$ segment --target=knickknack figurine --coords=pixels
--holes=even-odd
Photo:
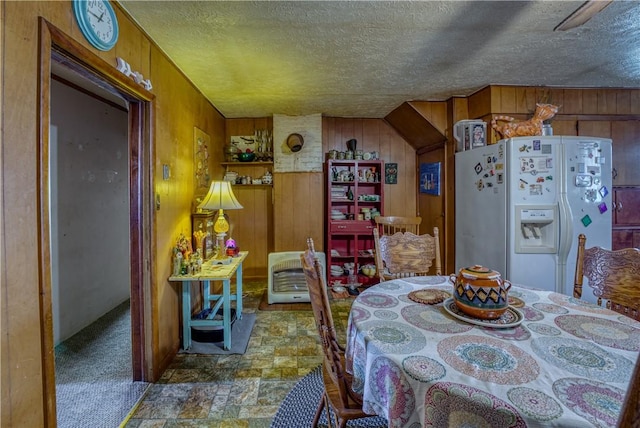
[[[179,238],[177,239],[175,247],[173,249],[173,275],[184,275],[191,274],[190,269],[190,263],[192,252],[193,254],[191,243],[183,234],[180,234]]]
[[[544,104],[538,103],[532,118],[525,121],[515,122],[515,118],[508,116],[495,116],[491,121],[491,126],[496,133],[500,135],[500,139],[504,139],[522,136],[539,136],[543,135],[543,121],[549,121],[558,112],[558,106],[550,104]]]

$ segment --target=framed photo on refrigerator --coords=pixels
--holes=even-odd
[[[439,196],[440,194],[440,161],[435,163],[424,163],[420,164],[420,193],[429,194]]]

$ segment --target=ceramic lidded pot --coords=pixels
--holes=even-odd
[[[505,312],[508,307],[508,292],[511,287],[511,283],[507,280],[502,279],[500,273],[480,265],[476,265],[469,267],[460,269],[458,275],[450,275],[450,279],[453,283],[453,298],[458,308],[464,313],[470,316],[480,319],[494,319],[498,318]]]

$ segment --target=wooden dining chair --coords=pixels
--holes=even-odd
[[[300,257],[309,293],[315,321],[323,350],[323,378],[325,390],[317,408],[312,427],[316,427],[323,410],[326,410],[328,425],[332,426],[335,421],[337,427],[343,428],[349,420],[372,416],[362,412],[362,398],[352,391],[351,384],[352,377],[345,371],[345,361],[344,348],[339,344],[329,302],[326,285],[321,266],[315,255],[313,240],[308,237],[307,242],[308,248]],[[332,423],[330,408],[335,418]]]
[[[376,216],[375,219],[380,235],[392,235],[398,232],[410,232],[419,235],[419,226],[421,223],[421,217],[386,216]]]
[[[433,266],[436,275],[442,275],[441,267],[439,235],[438,227],[434,227],[433,236],[428,234],[419,235],[409,232],[398,232],[392,235],[381,235],[377,229],[373,229],[375,250],[376,270],[380,281],[384,281],[399,278],[425,275],[429,275],[429,270]]]
[[[585,276],[588,280],[588,286],[593,289],[593,293],[597,298],[597,304],[606,307],[636,320],[640,320],[640,250],[636,248],[627,248],[619,250],[607,250],[597,246],[586,249],[586,237],[583,233],[578,238],[577,260],[575,273],[573,295],[577,298],[581,298],[583,290],[583,283]]]
[[[640,428],[640,355],[636,362],[635,366],[623,404],[617,425],[618,428]]]

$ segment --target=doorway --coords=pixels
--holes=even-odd
[[[49,159],[51,255],[53,324],[54,342],[56,346],[130,298],[129,244],[129,224],[128,117],[126,106],[115,105],[55,75],[51,85],[51,123]]]
[[[150,307],[153,258],[152,251],[154,238],[151,232],[153,209],[151,194],[151,116],[153,95],[127,77],[120,74],[110,65],[42,18],[40,22],[40,51],[38,96],[40,100],[39,123],[39,161],[40,165],[39,202],[41,242],[40,281],[41,311],[40,317],[43,349],[42,357],[47,426],[56,426],[56,400],[53,328],[52,266],[51,262],[50,183],[52,176],[49,170],[50,144],[50,133],[52,70],[59,67],[66,70],[80,82],[89,82],[107,100],[110,96],[125,101],[128,107],[127,122],[127,146],[125,156],[127,160],[128,179],[126,183],[128,204],[127,234],[131,325],[131,344],[132,381],[152,381],[154,375],[151,360],[151,336],[146,334],[145,309]]]
[[[130,307],[129,231],[128,110],[124,100],[109,101],[94,93],[90,87],[81,87],[62,78],[60,67],[54,66],[50,92],[51,114],[49,162],[50,203],[51,283],[55,365],[57,426],[61,428],[79,426],[118,426],[144,393],[148,384],[133,381]],[[110,406],[103,405],[109,396]]]

